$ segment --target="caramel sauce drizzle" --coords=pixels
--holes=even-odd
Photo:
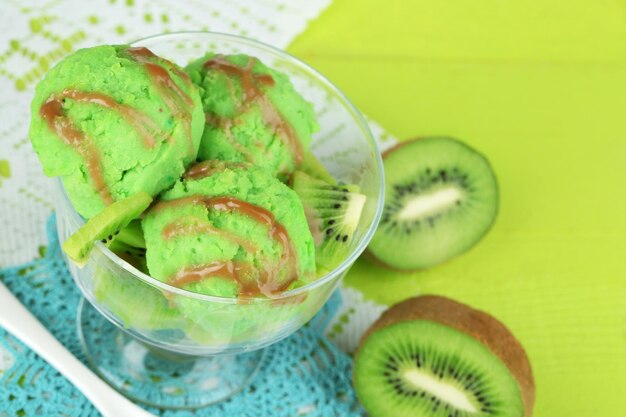
[[[61,94],[61,98],[69,98],[75,101],[94,104],[117,111],[138,133],[141,137],[146,147],[151,148],[156,145],[155,134],[159,131],[158,127],[151,117],[131,107],[118,103],[111,97],[102,93],[92,92],[84,92],[68,89]]]
[[[186,179],[197,180],[210,176],[214,174],[222,171],[227,168],[233,168],[237,167],[240,168],[244,168],[247,166],[245,163],[227,162],[219,162],[211,160],[207,160],[196,164],[189,168],[182,177]]]
[[[63,96],[59,97],[51,96],[40,108],[39,114],[47,123],[50,129],[67,144],[73,147],[84,160],[95,189],[101,197],[105,204],[110,204],[114,201],[104,179],[101,157],[96,145],[75,125],[65,113],[63,109]]]
[[[289,281],[280,286],[271,280],[271,276],[265,271],[261,270],[258,278],[254,279],[255,268],[251,265],[240,261],[218,261],[194,267],[181,269],[178,273],[171,277],[167,284],[181,288],[180,287],[215,277],[231,280],[237,283],[239,290],[238,297],[243,298],[263,295],[271,297],[282,291],[286,290],[292,281]]]
[[[247,251],[253,253],[259,249],[245,239],[228,232],[215,227],[210,222],[202,221],[199,219],[193,219],[193,221],[186,221],[183,219],[179,219],[170,223],[163,229],[162,234],[165,241],[181,236],[203,234],[215,235],[231,241],[241,246]]]
[[[156,144],[155,134],[159,132],[158,126],[150,117],[130,107],[118,103],[111,97],[101,93],[93,92],[84,92],[72,89],[66,89],[60,94],[51,96],[40,108],[40,115],[47,123],[50,129],[66,143],[76,149],[84,160],[95,189],[107,205],[114,201],[104,179],[101,154],[93,142],[66,115],[63,108],[63,103],[66,98],[79,102],[94,104],[117,111],[140,135],[146,147],[151,148]],[[193,100],[174,82],[166,69],[149,60],[159,58],[146,48],[128,48],[128,52],[136,61],[144,66],[157,87],[162,93],[166,104],[172,113],[182,119],[189,138],[189,146],[193,153],[193,145],[191,137],[191,115],[189,109],[193,104]],[[191,82],[188,75],[167,61],[162,59],[169,65],[169,69],[182,78],[187,84]]]
[[[143,65],[157,88],[162,93],[162,97],[166,105],[172,114],[182,120],[187,135],[189,150],[193,153],[194,148],[191,133],[191,113],[190,109],[193,105],[193,101],[191,97],[182,90],[174,81],[167,70],[163,66],[151,61],[156,60],[166,63],[171,71],[182,77],[188,85],[190,82],[188,75],[182,71],[178,69],[168,61],[160,58],[153,54],[148,48],[142,47],[127,48],[128,54],[137,62]]]
[[[187,204],[201,204],[210,209],[229,212],[234,212],[245,215],[264,225],[268,226],[270,238],[279,242],[283,248],[281,258],[277,265],[264,269],[256,269],[258,276],[255,280],[251,279],[245,280],[256,270],[250,265],[245,266],[238,261],[214,262],[209,264],[181,270],[171,278],[169,284],[178,286],[200,281],[215,276],[236,281],[240,288],[240,295],[251,296],[262,294],[270,297],[286,288],[297,279],[297,273],[296,254],[291,241],[284,226],[276,221],[272,213],[265,209],[233,197],[212,197],[190,196],[173,200],[163,201],[154,206],[153,210],[159,211],[164,209]],[[286,268],[290,277],[280,286],[274,278]],[[247,281],[255,281],[253,286]]]
[[[234,281],[238,284],[239,290],[239,294],[245,296],[253,296],[259,293],[258,287],[253,279],[245,279],[254,272],[250,265],[237,261],[226,261],[224,262],[215,262],[199,266],[181,270],[170,279],[169,284],[178,287],[202,281],[212,277],[217,277]]]
[[[215,173],[222,171],[222,167],[209,163],[213,161],[203,161],[203,162],[195,164],[186,171],[183,177],[186,179],[196,180],[204,178],[212,175]]]
[[[246,111],[252,104],[258,104],[261,110],[262,117],[266,125],[276,133],[291,150],[294,159],[297,165],[302,162],[303,154],[302,146],[296,133],[292,127],[279,112],[266,95],[261,88],[261,86],[274,86],[276,81],[268,74],[254,74],[252,70],[256,59],[250,58],[245,67],[240,67],[230,62],[222,55],[218,55],[204,63],[204,67],[214,69],[221,72],[226,75],[238,77],[241,81],[243,93],[243,99],[238,106],[239,113]],[[215,123],[210,123],[218,116],[212,115],[207,116],[207,122],[220,127],[220,122]],[[225,127],[230,127],[230,125],[225,125]]]
[[[132,47],[127,50],[135,57],[141,59],[145,62],[149,59],[156,59],[162,61],[168,65],[168,69],[174,73],[179,77],[184,80],[186,84],[190,85],[191,81],[189,75],[184,71],[178,68],[169,61],[165,59],[161,58],[156,55],[149,49],[145,47]]]

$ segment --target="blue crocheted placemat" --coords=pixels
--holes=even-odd
[[[363,412],[356,400],[351,384],[351,360],[347,355],[339,351],[322,335],[322,331],[333,316],[341,301],[337,292],[310,324],[288,338],[268,348],[260,369],[252,384],[241,393],[224,402],[196,411],[164,411],[149,409],[155,414],[170,417],[197,416],[229,416],[248,417],[271,416],[305,416],[309,417],[362,416]],[[47,223],[48,246],[41,258],[19,266],[0,270],[0,278],[11,290],[58,339],[75,355],[84,361],[76,331],[76,309],[81,296],[70,276],[61,257],[54,216]],[[0,328],[0,343],[13,357],[14,363],[4,374],[0,374],[0,417],[55,416],[95,416],[100,415],[79,391],[34,353]]]

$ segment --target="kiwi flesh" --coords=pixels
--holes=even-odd
[[[319,179],[314,178],[303,172],[297,171],[292,176],[292,187],[299,196],[303,204],[307,221],[315,242],[316,250],[316,261],[319,269],[331,270],[344,260],[350,251],[352,240],[360,219],[366,199],[364,195],[359,193],[359,187],[355,185],[333,185]]]
[[[530,417],[534,403],[535,385],[528,358],[522,346],[504,325],[488,314],[444,297],[436,296],[420,296],[402,302],[389,309],[365,334],[356,355],[353,376],[354,385],[359,399],[371,417],[419,416],[424,417]]]
[[[300,165],[299,170],[305,173],[314,178],[322,180],[331,185],[336,185],[337,181],[330,173],[322,163],[312,152],[308,151],[303,154],[303,159]]]
[[[137,269],[145,274],[149,274],[147,266],[146,255],[146,248],[136,247],[123,242],[118,239],[114,239],[108,246],[109,249],[119,257],[130,264]]]
[[[168,329],[177,329],[187,325],[184,317],[166,297],[162,291],[132,276],[114,273],[105,268],[99,268],[94,275],[94,295],[102,305],[113,312],[126,328],[153,330]]]
[[[82,267],[85,263],[94,245],[94,242],[100,240],[108,246],[118,234],[124,228],[133,220],[139,217],[148,207],[152,201],[152,197],[148,194],[144,192],[139,192],[127,198],[117,201],[106,207],[99,213],[88,221],[65,241],[62,246],[63,250],[70,260],[77,265]]]
[[[458,140],[446,137],[428,137],[404,142],[383,154],[386,188],[383,213],[379,226],[368,248],[369,254],[379,262],[394,269],[407,270],[423,269],[445,261],[468,250],[485,235],[495,220],[498,207],[498,190],[496,178],[488,161],[483,155]]]
[[[114,239],[114,240],[125,244],[135,248],[141,248],[145,249],[146,245],[144,235],[141,224],[141,219],[134,219],[125,227],[121,229],[118,235]]]

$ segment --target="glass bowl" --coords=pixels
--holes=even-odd
[[[367,198],[362,217],[350,245],[350,253],[343,262],[308,285],[285,292],[273,298],[258,297],[242,301],[235,299],[203,295],[168,285],[141,272],[98,241],[84,268],[80,268],[66,260],[70,271],[88,303],[83,303],[79,313],[79,333],[87,357],[94,369],[114,387],[135,400],[164,408],[195,408],[224,399],[241,389],[248,383],[260,363],[262,349],[288,336],[305,324],[320,310],[349,268],[366,247],[374,232],[381,214],[384,191],[382,163],[377,145],[363,117],[340,90],[314,69],[283,51],[246,38],[210,32],[186,32],[160,35],[133,42],[133,46],[142,46],[183,66],[210,51],[227,54],[242,53],[257,57],[266,64],[287,74],[301,95],[313,103],[321,130],[314,135],[311,150],[340,182],[358,184]],[[62,183],[58,180],[57,218],[59,239],[62,243],[83,224],[84,220],[73,208],[63,189]]]

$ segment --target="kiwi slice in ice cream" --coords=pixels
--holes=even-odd
[[[137,248],[141,248],[145,249],[146,245],[144,235],[141,224],[141,219],[134,219],[125,227],[121,229],[115,240],[130,246]]]
[[[109,249],[119,257],[143,273],[148,274],[146,258],[146,249],[144,248],[133,246],[123,242],[119,239],[115,239],[108,245]]]
[[[350,250],[353,237],[361,216],[366,199],[364,195],[359,193],[359,187],[355,185],[335,185],[329,184],[322,180],[314,178],[303,172],[297,171],[292,176],[292,186],[302,201],[309,226],[313,236],[316,248],[316,263],[323,268],[331,270],[344,260]]]
[[[177,329],[187,324],[185,318],[166,297],[162,291],[135,277],[130,275],[114,273],[106,268],[98,268],[94,275],[94,295],[103,306],[113,312],[118,319],[122,321],[123,325],[128,328],[143,329]]]
[[[383,154],[386,188],[384,210],[379,226],[369,246],[369,253],[382,263],[390,267],[404,270],[421,269],[440,263],[466,251],[485,235],[495,220],[498,206],[498,189],[495,176],[487,159],[477,151],[457,140],[445,137],[428,137],[402,143]]]
[[[151,203],[152,199],[150,195],[144,192],[139,192],[127,198],[117,201],[106,207],[99,213],[89,220],[65,241],[63,245],[63,250],[69,258],[76,264],[80,266],[84,265],[88,256],[92,249],[95,241],[100,240],[105,244],[109,244],[117,234],[133,220],[141,215],[148,207]]]
[[[364,336],[356,355],[353,378],[357,395],[371,417],[417,416],[426,417],[530,417],[534,401],[535,387],[529,362],[524,349],[506,327],[492,316],[447,298],[436,296],[421,296],[404,301],[385,312]]]
[[[303,154],[303,159],[298,169],[314,178],[322,180],[331,185],[336,185],[337,183],[336,179],[334,178],[323,164],[312,152],[308,151]]]

